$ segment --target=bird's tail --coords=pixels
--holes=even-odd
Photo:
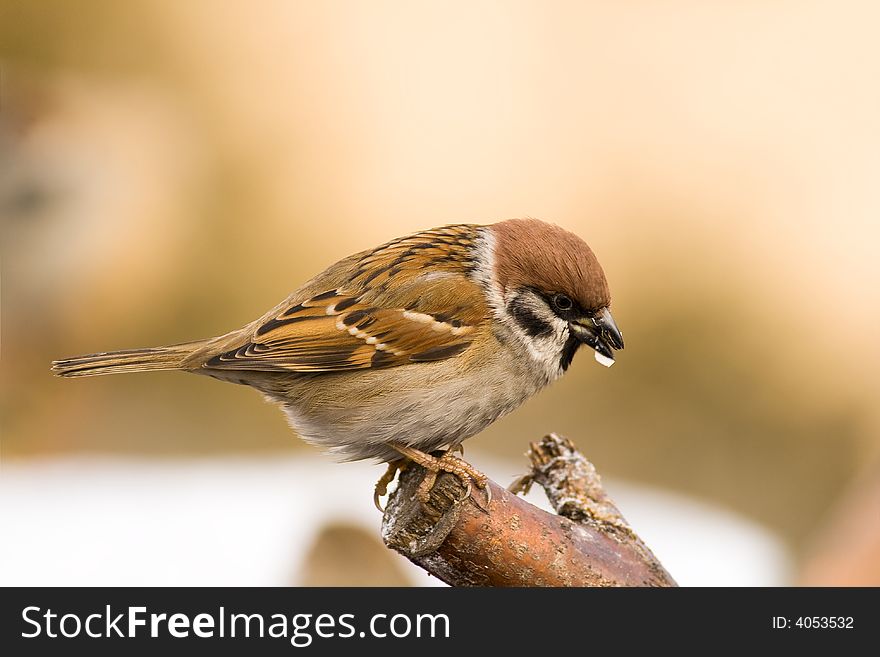
[[[97,353],[53,361],[51,369],[54,374],[64,377],[78,377],[133,372],[182,369],[187,359],[203,342],[192,342],[163,347],[149,348]]]

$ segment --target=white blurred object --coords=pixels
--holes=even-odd
[[[155,461],[108,458],[89,458],[3,463],[0,485],[0,525],[5,538],[0,544],[0,584],[7,586],[162,586],[274,586],[291,584],[294,572],[323,522],[344,520],[370,528],[378,535],[380,518],[372,503],[372,486],[385,468],[364,463],[340,464],[313,456]],[[613,482],[606,487],[627,519],[681,585],[783,585],[789,581],[790,558],[779,540],[762,528],[732,513],[671,493]],[[475,462],[497,480],[505,483],[518,464],[486,460],[478,453]],[[409,576],[421,586],[441,583],[407,562]],[[539,489],[528,496],[533,503],[548,508]]]

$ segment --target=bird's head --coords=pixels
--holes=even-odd
[[[581,238],[558,226],[533,219],[513,219],[492,225],[494,260],[495,314],[519,335],[532,355],[551,369],[555,367],[561,372],[567,368],[579,346],[585,344],[595,351],[596,359],[607,367],[614,363],[614,351],[624,348],[623,338],[609,310],[611,301],[609,289],[603,270],[591,249]]]

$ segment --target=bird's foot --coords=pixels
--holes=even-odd
[[[404,458],[389,462],[385,472],[376,483],[374,489],[374,504],[379,511],[384,513],[384,510],[380,502],[380,498],[386,495],[388,491],[387,487],[395,478],[398,472],[404,470],[406,462]]]
[[[430,493],[440,472],[448,472],[458,477],[466,486],[465,493],[459,501],[463,501],[471,496],[472,484],[485,492],[485,503],[480,503],[474,498],[474,503],[486,513],[491,501],[491,490],[488,485],[488,477],[461,458],[454,455],[452,449],[448,450],[438,457],[408,446],[393,445],[394,448],[410,460],[425,468],[427,472],[424,478],[418,487],[416,493],[417,498],[425,505],[430,498]]]

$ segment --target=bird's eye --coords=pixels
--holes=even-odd
[[[562,294],[558,294],[553,297],[553,302],[555,307],[560,310],[565,311],[569,310],[573,307],[573,303],[571,299],[567,296]]]

